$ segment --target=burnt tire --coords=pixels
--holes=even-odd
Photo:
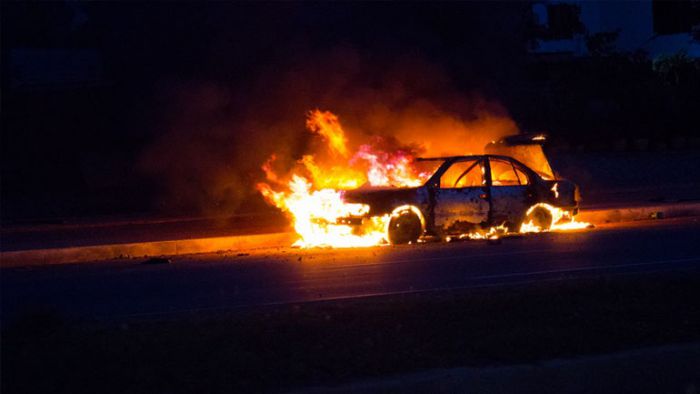
[[[417,215],[409,210],[400,213],[392,217],[389,223],[387,234],[388,236],[388,241],[392,244],[404,244],[416,242],[422,233],[422,227],[420,219]]]
[[[553,223],[553,218],[551,213],[546,209],[540,206],[536,206],[531,212],[527,214],[524,221],[525,223],[532,222],[532,224],[538,227],[543,230],[547,230],[550,229]]]

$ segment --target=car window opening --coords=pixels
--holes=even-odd
[[[517,171],[512,162],[496,159],[490,159],[492,186],[517,186],[527,184],[520,180],[520,177],[517,173]]]
[[[445,189],[456,188],[461,188],[482,186],[484,184],[483,169],[480,160],[469,160],[467,161],[461,161],[453,163],[447,171],[441,176],[440,187]]]

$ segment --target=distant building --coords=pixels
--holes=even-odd
[[[666,1],[586,1],[536,1],[532,6],[536,29],[531,52],[538,55],[556,55],[581,57],[599,53],[612,52],[631,53],[643,51],[652,59],[659,56],[685,52],[689,57],[700,58],[700,1],[692,0],[670,2]]]

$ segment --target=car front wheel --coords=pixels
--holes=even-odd
[[[393,215],[390,221],[388,231],[388,241],[392,244],[404,244],[416,242],[422,233],[422,227],[420,219],[415,213],[409,210],[407,210],[394,215]]]

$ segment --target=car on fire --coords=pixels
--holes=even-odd
[[[368,205],[369,209],[365,216],[391,215],[387,230],[388,241],[393,244],[415,243],[421,236],[428,235],[444,238],[482,231],[498,226],[510,232],[518,232],[522,224],[527,222],[546,229],[550,227],[555,219],[547,206],[563,211],[570,218],[577,214],[580,197],[578,186],[572,182],[554,175],[541,147],[542,136],[520,135],[489,144],[485,149],[488,154],[427,158],[417,159],[418,163],[424,163],[433,169],[432,174],[422,186],[399,188],[362,188],[345,192],[346,202]],[[363,218],[345,218],[345,224],[362,225]]]

